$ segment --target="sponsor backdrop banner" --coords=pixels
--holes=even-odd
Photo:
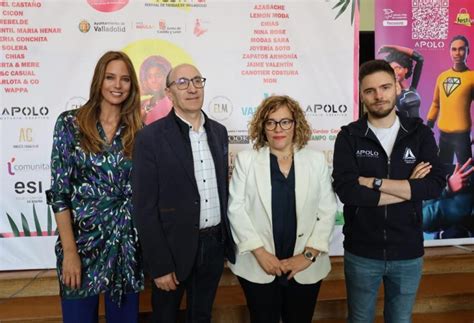
[[[182,63],[195,63],[207,79],[204,111],[227,127],[229,132],[231,164],[237,152],[250,147],[247,132],[247,125],[261,99],[272,94],[287,94],[300,101],[313,128],[311,146],[324,152],[331,165],[334,140],[340,127],[357,117],[356,75],[358,58],[358,13],[355,0],[255,1],[171,0],[138,1],[115,0],[37,1],[0,1],[0,130],[1,134],[0,211],[0,270],[55,267],[54,243],[57,238],[54,217],[45,200],[45,192],[50,186],[50,156],[53,128],[57,116],[65,110],[78,108],[86,101],[94,67],[99,57],[107,50],[122,50],[129,54],[136,68],[142,92],[142,108],[148,111],[146,124],[164,115],[170,110],[170,102],[162,98],[162,78],[172,66]],[[341,231],[338,227],[335,241],[339,246]]]
[[[472,54],[466,48],[465,40],[469,41],[471,52],[474,41],[474,2],[470,0],[437,0],[415,1],[377,0],[376,4],[375,45],[376,57],[387,59],[395,69],[401,90],[397,104],[401,113],[421,117],[425,123],[432,125],[437,140],[446,174],[451,180],[439,199],[423,202],[423,227],[426,246],[474,243],[474,234],[473,199],[474,189],[473,176],[468,176],[470,167],[468,158],[472,156],[472,125],[474,90],[474,71],[467,69],[462,72],[455,72],[452,67],[463,66],[462,61],[466,59],[467,66],[472,68],[474,64]],[[462,166],[466,162],[466,168],[455,172],[456,162]],[[451,44],[452,39],[459,39]],[[461,174],[466,177],[463,182]]]

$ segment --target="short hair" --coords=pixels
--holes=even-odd
[[[254,143],[253,147],[257,150],[263,147],[267,144],[267,139],[265,133],[264,123],[267,119],[269,115],[281,107],[286,106],[291,113],[294,121],[294,134],[293,141],[297,149],[301,149],[306,145],[310,138],[312,133],[311,128],[305,117],[304,113],[299,103],[290,97],[285,95],[274,95],[266,98],[259,105],[249,125],[249,137]]]
[[[169,88],[171,84],[171,75],[173,71],[173,69],[170,69],[170,70],[166,76],[166,87]]]
[[[170,69],[167,75],[166,76],[166,87],[169,88],[172,82],[171,79],[171,77],[174,71],[179,68],[186,65],[190,66],[197,70],[200,73],[196,66],[189,63],[184,63],[177,65]]]
[[[393,69],[387,61],[379,59],[375,59],[377,60],[371,60],[364,63],[360,66],[359,73],[359,84],[361,84],[364,78],[369,75],[373,74],[377,72],[385,72],[392,76],[395,81],[396,79],[395,73]]]
[[[407,68],[407,72],[405,76],[406,80],[407,79],[412,75],[413,69],[413,61],[409,56],[404,53],[397,51],[393,51],[385,57],[385,60],[390,63],[395,62],[397,63],[404,68]]]
[[[467,38],[463,35],[457,35],[453,37],[450,42],[450,47],[452,43],[457,40],[462,40],[465,44],[465,45],[468,49],[468,53],[469,51],[469,42]]]

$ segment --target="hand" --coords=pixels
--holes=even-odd
[[[455,169],[453,173],[448,179],[448,187],[450,191],[454,193],[458,192],[463,188],[467,186],[469,181],[469,176],[474,172],[474,168],[470,167],[472,168],[467,169],[471,164],[471,158],[470,158],[460,167],[459,163],[456,164]]]
[[[373,184],[374,178],[372,177],[364,177],[360,176],[358,179],[359,184],[363,186],[365,186],[371,189],[373,189]]]
[[[430,172],[432,167],[429,162],[420,162],[420,163],[416,165],[411,174],[409,178],[410,179],[419,179],[423,178]]]
[[[287,278],[289,280],[293,278],[297,273],[304,270],[309,267],[312,263],[311,261],[306,259],[302,254],[301,254],[282,260],[281,261],[283,267],[283,271],[286,273],[290,272],[290,273]],[[319,251],[314,249],[310,249],[316,257],[319,253]]]
[[[252,251],[258,262],[260,266],[267,274],[280,276],[282,275],[281,264],[279,259],[274,255],[265,250],[262,246]]]
[[[165,291],[173,291],[177,289],[177,285],[179,285],[179,281],[177,280],[175,272],[173,272],[168,274],[154,279],[154,282],[157,287],[158,288]]]
[[[64,252],[64,257],[62,265],[62,274],[63,284],[68,287],[74,289],[80,288],[81,284],[81,260],[78,252],[76,250],[72,251]]]

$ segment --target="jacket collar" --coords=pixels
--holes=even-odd
[[[186,173],[196,189],[198,189],[195,178],[194,169],[194,164],[189,135],[189,126],[178,117],[172,108],[169,114],[165,117],[163,121],[165,124],[163,135],[165,140],[167,141],[185,170]],[[204,119],[205,117],[204,126],[206,131],[209,148],[213,157],[218,178],[225,178],[226,174],[223,174],[220,166],[224,163],[224,156],[227,152],[227,147],[221,147],[216,129],[212,122],[203,111]],[[218,187],[220,183],[218,180]]]
[[[371,133],[373,137],[372,132],[368,126],[368,121],[367,112],[358,120],[353,122],[341,128],[342,129],[346,129],[352,135],[363,137],[369,137]],[[400,122],[400,126],[399,137],[402,135],[406,135],[415,131],[422,123],[422,119],[418,118],[412,118],[414,117],[409,118],[402,115],[397,111],[396,113],[398,117]]]

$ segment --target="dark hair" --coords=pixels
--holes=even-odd
[[[398,63],[401,67],[407,68],[407,72],[404,79],[408,79],[412,74],[413,70],[413,60],[407,55],[401,52],[395,50],[390,52],[385,58],[386,61],[390,63],[394,62]]]
[[[285,95],[272,95],[263,100],[258,107],[249,125],[249,134],[250,138],[254,143],[254,149],[258,150],[260,148],[264,147],[267,143],[267,139],[265,134],[264,123],[268,116],[270,114],[282,107],[286,106],[293,116],[294,122],[294,136],[293,140],[297,149],[303,148],[307,143],[311,136],[311,128],[305,117],[304,113],[299,103],[290,97]]]
[[[141,87],[142,95],[153,94],[153,91],[147,87],[145,82],[147,75],[148,70],[154,67],[159,68],[163,76],[167,75],[172,68],[170,62],[165,58],[161,56],[156,55],[152,55],[145,59],[140,68],[140,83]]]
[[[387,61],[379,59],[375,59],[377,60],[371,60],[364,63],[360,66],[359,71],[359,84],[361,83],[366,76],[373,74],[377,72],[385,72],[392,76],[395,81],[396,78],[395,73],[393,69]]]
[[[454,41],[458,40],[462,40],[465,44],[465,45],[468,49],[468,53],[469,51],[469,42],[467,38],[465,36],[461,35],[457,35],[453,37],[450,42],[450,46]]]

